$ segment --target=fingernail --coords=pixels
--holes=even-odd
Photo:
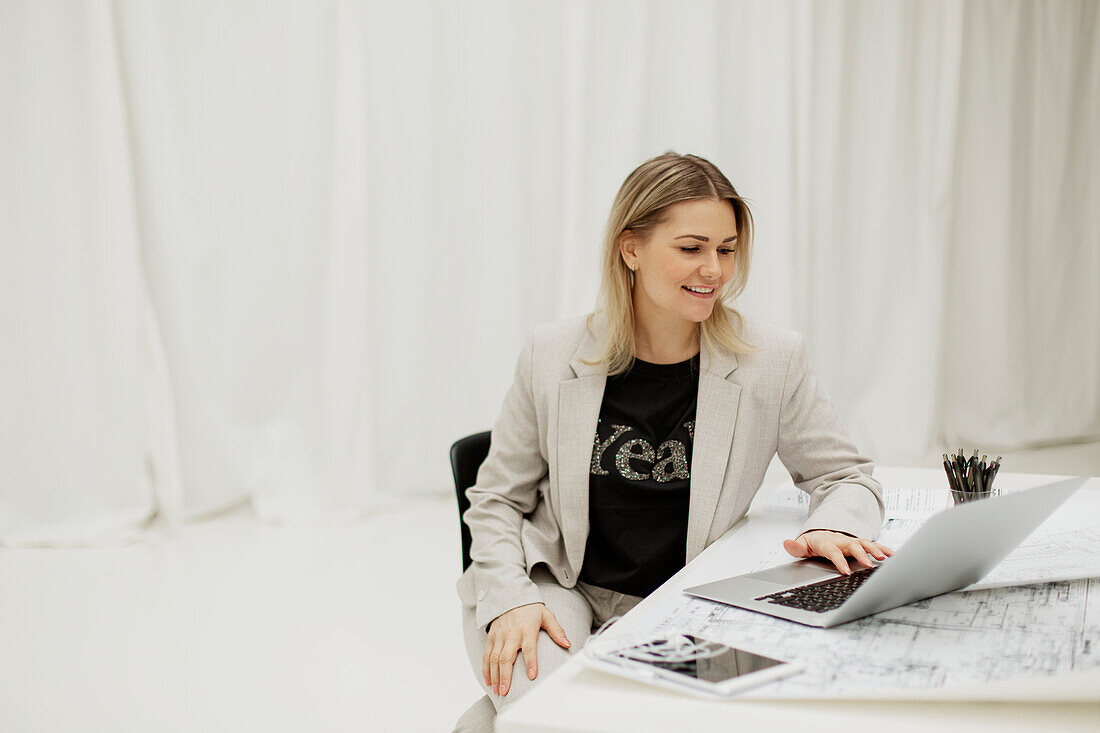
[[[535,677],[535,672],[534,668],[530,668],[529,670],[528,668],[528,677],[533,680]]]

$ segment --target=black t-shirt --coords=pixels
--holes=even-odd
[[[685,565],[691,458],[699,376],[698,355],[678,364],[655,364],[636,360],[628,372],[608,378],[597,427],[589,475],[589,530],[580,581],[630,595],[646,596]]]

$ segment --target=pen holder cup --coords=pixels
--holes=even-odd
[[[996,460],[987,463],[987,456],[983,455],[979,458],[979,450],[975,449],[972,457],[966,458],[964,449],[960,449],[957,453],[943,455],[943,466],[947,477],[949,490],[955,505],[993,497],[999,494],[992,484],[1001,465],[1002,456],[997,456]]]
[[[1000,493],[998,489],[994,488],[986,492],[978,492],[974,493],[957,491],[950,489],[954,505],[973,502],[979,500],[998,496]]]

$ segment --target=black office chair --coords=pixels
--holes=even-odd
[[[479,468],[489,452],[491,431],[485,431],[464,437],[453,444],[450,450],[450,458],[457,496],[460,522],[462,550],[463,572],[472,564],[470,551],[472,539],[469,528],[462,519],[462,514],[471,506],[465,493],[466,489],[475,484]]]

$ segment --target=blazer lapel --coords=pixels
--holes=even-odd
[[[686,561],[690,561],[704,549],[723,484],[732,445],[741,389],[740,385],[727,381],[727,377],[738,367],[736,354],[723,351],[710,351],[704,342],[701,346],[701,367],[692,453]]]
[[[570,363],[576,378],[564,380],[560,385],[557,424],[556,457],[558,501],[561,513],[562,531],[567,557],[576,577],[580,570],[589,529],[589,471],[597,422],[606,382],[606,367],[604,363],[586,364],[583,359],[594,360],[599,354],[599,344],[591,332],[587,331]]]

